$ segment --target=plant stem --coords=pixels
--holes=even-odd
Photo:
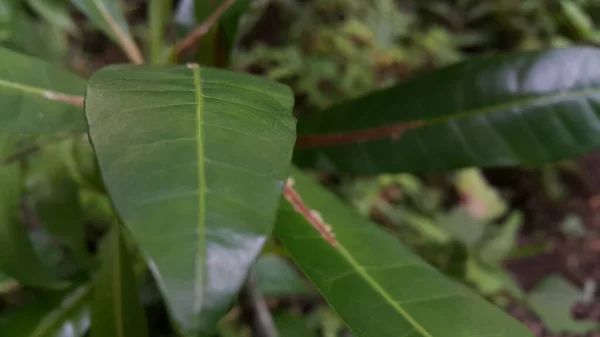
[[[258,288],[255,274],[251,271],[247,280],[242,290],[241,299],[241,305],[244,311],[248,312],[252,318],[252,326],[255,333],[253,336],[260,337],[279,337],[279,335],[266,302]]]
[[[189,50],[196,45],[196,44],[202,37],[208,33],[211,28],[217,21],[225,11],[231,7],[236,0],[224,0],[206,20],[199,25],[189,34],[185,37],[175,46],[174,51],[175,60],[176,60],[185,53]]]
[[[172,8],[172,0],[149,0],[148,7],[149,33],[150,34],[149,39],[150,44],[149,53],[149,59],[152,64],[160,64],[162,60],[162,56],[164,49],[164,40],[165,30],[167,22],[167,18],[171,16]]]

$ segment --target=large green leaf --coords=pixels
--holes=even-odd
[[[2,62],[0,66],[0,132],[21,133],[81,132],[86,130],[85,119],[82,108],[83,102],[82,98],[85,91],[85,81],[78,77],[54,65],[5,49],[0,47],[0,58]]]
[[[22,187],[21,171],[17,164],[3,165],[0,170],[0,186],[2,186],[2,193],[0,193],[0,269],[23,284],[36,287],[47,288],[55,288],[63,286],[62,282],[57,281],[48,269],[41,261],[37,255],[29,238],[25,226],[19,222],[20,202]]]
[[[85,335],[90,325],[90,309],[91,287],[88,283],[71,289],[55,293],[38,294],[31,302],[26,304],[17,311],[7,315],[5,324],[0,325],[0,336],[5,337],[80,337]]]
[[[188,65],[161,68],[153,67],[111,66],[96,73],[89,82],[86,100],[86,110],[91,138],[105,183],[118,212],[149,259],[151,268],[166,299],[176,328],[190,335],[200,329],[212,330],[217,318],[224,313],[243,282],[249,268],[270,232],[291,156],[295,133],[295,121],[291,114],[293,97],[287,87],[248,75]]]
[[[295,261],[321,292],[329,303],[359,337],[492,337],[517,337],[532,336],[525,327],[466,288],[447,279],[407,249],[401,243],[368,221],[362,220],[332,195],[302,173],[294,171],[284,193],[286,202],[282,202],[276,226],[276,234]]]
[[[141,303],[134,271],[133,261],[122,235],[122,230],[119,225],[114,225],[103,243],[100,255],[101,266],[95,283],[92,316],[92,322],[91,337],[98,337],[112,336],[119,337],[148,337],[146,317]]]
[[[471,166],[498,166],[541,163],[581,154],[600,147],[600,51],[592,48],[570,48],[538,52],[532,52],[475,59],[422,76],[408,82],[338,105],[299,121],[296,161],[301,166],[371,174],[386,171],[439,171]]]
[[[116,43],[120,45],[123,50],[134,63],[143,63],[143,57],[132,36],[128,24],[121,8],[120,0],[71,0],[79,10],[86,14],[92,23],[96,25]]]

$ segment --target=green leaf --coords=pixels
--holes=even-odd
[[[91,337],[104,337],[108,336],[123,337],[144,337],[148,336],[146,317],[140,299],[136,278],[134,272],[132,258],[125,243],[120,225],[114,225],[104,240],[100,254],[100,268],[95,285],[92,312],[92,322]]]
[[[139,64],[143,63],[143,57],[132,36],[127,22],[121,8],[119,0],[71,0],[72,3],[90,19],[90,21],[96,25],[116,43],[118,44],[133,62]]]
[[[421,337],[457,337],[480,336],[515,337],[533,336],[526,328],[506,314],[466,288],[447,279],[407,249],[398,241],[371,223],[361,219],[333,196],[304,174],[294,170],[292,175],[295,185],[289,180],[285,192],[286,202],[282,202],[276,226],[276,234],[295,261],[354,332],[358,337],[396,337],[400,336]]]
[[[27,0],[27,2],[35,11],[38,14],[48,22],[61,28],[66,30],[71,33],[75,33],[77,30],[75,24],[71,18],[69,11],[68,3],[63,0]]]
[[[0,101],[4,105],[0,115],[0,132],[25,133],[81,132],[86,130],[85,119],[82,108],[83,102],[82,96],[85,91],[85,81],[61,68],[30,57],[0,47],[0,57],[3,61],[0,67]]]
[[[597,323],[577,321],[572,317],[571,308],[575,303],[583,299],[582,293],[575,287],[559,275],[553,275],[546,278],[539,284],[538,284],[528,296],[528,302],[533,310],[539,315],[550,331],[557,334],[567,332],[584,334],[595,328],[600,328]]]
[[[20,170],[17,164],[3,165],[0,171],[0,186],[2,186],[2,193],[0,193],[0,269],[23,284],[35,287],[46,288],[58,288],[64,285],[62,282],[58,281],[51,274],[47,267],[43,264],[36,254],[31,242],[28,236],[26,228],[19,222],[20,200],[22,191],[21,188],[22,183]]]
[[[311,293],[311,289],[299,273],[288,261],[276,255],[274,254],[261,256],[253,267],[255,272],[258,287],[262,294],[267,297],[290,296],[297,296],[306,295]]]
[[[87,266],[89,261],[89,254],[86,247],[82,208],[79,198],[79,187],[70,174],[66,162],[71,157],[74,141],[67,140],[59,143],[47,146],[31,160],[31,171],[28,176],[27,184],[33,208],[44,226],[67,246],[82,266]]]
[[[9,292],[16,288],[18,286],[18,282],[12,278],[5,274],[0,270],[0,294],[7,292]]]
[[[6,324],[0,325],[0,336],[5,337],[80,337],[85,335],[90,325],[90,313],[91,285],[85,284],[68,290],[37,295],[32,302],[26,304],[17,311],[8,315]]]
[[[482,221],[490,221],[495,219],[504,214],[508,207],[495,188],[488,183],[480,169],[461,169],[456,175],[456,188],[461,198],[461,202],[471,216],[475,219]]]
[[[150,261],[150,266],[164,295],[176,328],[185,334],[193,334],[200,330],[213,330],[219,317],[225,313],[242,284],[251,265],[271,231],[284,179],[287,175],[295,134],[292,114],[293,96],[287,87],[256,77],[227,71],[189,66],[153,67],[111,66],[96,73],[89,82],[86,99],[86,108],[91,138],[106,186],[119,214]]]
[[[600,147],[600,100],[600,51],[592,48],[570,48],[536,52],[520,53],[475,59],[424,75],[412,80],[333,107],[300,120],[298,126],[298,139],[295,160],[300,166],[367,174],[403,171],[440,171],[472,166],[498,166],[536,164],[578,155]]]

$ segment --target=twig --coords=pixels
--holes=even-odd
[[[252,319],[252,326],[255,332],[252,336],[261,337],[279,337],[279,336],[267,304],[258,287],[256,278],[253,272],[251,272],[242,290],[241,299],[241,305],[244,311],[251,315]]]
[[[47,99],[59,102],[70,104],[79,107],[83,107],[84,105],[84,97],[82,96],[76,96],[59,93],[51,91],[44,91],[43,96]]]
[[[232,6],[235,0],[224,0],[206,20],[199,25],[189,34],[185,37],[175,46],[174,53],[176,60],[190,49],[205,35],[206,35],[211,28],[217,21],[224,12]]]

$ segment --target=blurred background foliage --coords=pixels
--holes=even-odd
[[[594,154],[571,161],[535,168],[478,170],[466,169],[450,174],[405,174],[370,177],[323,175],[321,181],[354,206],[361,215],[374,219],[444,273],[474,289],[527,324],[539,336],[559,336],[563,331],[575,336],[598,336],[600,301],[596,283],[600,282],[600,197],[600,157]],[[318,111],[331,105],[410,78],[418,74],[474,56],[579,44],[597,46],[600,42],[600,0],[254,0],[243,15],[238,43],[231,56],[231,68],[256,73],[289,85],[295,91],[298,115]],[[99,235],[116,219],[104,191],[87,141],[58,139],[54,145],[32,154],[24,165],[37,168],[27,172],[22,216],[35,250],[45,263],[70,276],[87,272],[88,252],[95,252]],[[73,10],[69,2],[58,0],[0,0],[0,44],[70,67],[87,76],[104,64],[125,61],[123,54]],[[273,314],[280,336],[352,336],[346,326],[297,272],[277,242],[269,242],[254,269],[255,279]],[[58,300],[34,294],[0,272],[0,325],[31,300],[52,303]],[[54,208],[58,199],[71,211],[69,221],[85,223],[85,247],[76,246],[74,237],[60,235],[63,218],[41,227],[37,215]],[[152,336],[170,336],[163,306],[151,277],[143,276],[142,299],[148,307]],[[244,299],[221,321],[220,336],[251,336],[250,321]],[[191,1],[174,1],[172,36],[183,35],[197,21],[189,15]],[[137,39],[146,39],[149,33],[144,31],[145,1],[131,0],[123,2]],[[34,150],[38,140],[20,139],[22,152]],[[44,228],[54,228],[52,236]]]

